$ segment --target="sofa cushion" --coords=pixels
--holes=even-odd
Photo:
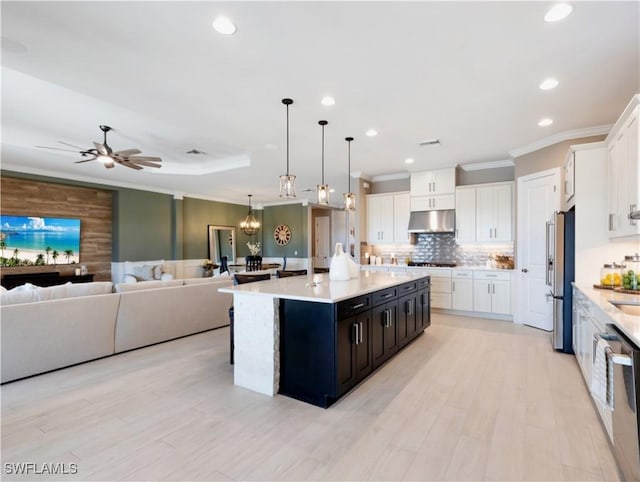
[[[170,287],[175,286],[180,286],[184,284],[182,278],[177,280],[171,280],[165,281],[155,280],[142,282],[133,284],[127,283],[121,283],[116,286],[116,292],[120,293],[141,290],[146,290],[150,289]]]
[[[70,285],[67,289],[69,297],[75,297],[95,295],[108,294],[113,292],[113,282],[91,282],[89,283],[74,283]]]
[[[71,281],[61,285],[56,285],[48,287],[39,287],[35,290],[36,292],[36,301],[46,301],[48,300],[65,298],[69,297],[69,293],[68,288],[72,285]]]
[[[0,294],[0,305],[6,305],[28,303],[37,301],[37,287],[29,282],[9,290],[3,291]]]

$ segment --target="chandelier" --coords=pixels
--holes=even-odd
[[[253,215],[251,201],[252,196],[253,195],[249,194],[249,210],[247,215],[245,219],[240,222],[240,228],[243,233],[250,236],[256,234],[259,230],[260,224]]]

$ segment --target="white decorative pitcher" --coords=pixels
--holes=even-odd
[[[342,243],[336,243],[334,254],[331,261],[329,275],[330,280],[337,281],[349,280],[351,277],[351,272],[349,256],[348,256],[343,252]]]

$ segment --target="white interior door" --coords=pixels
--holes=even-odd
[[[554,169],[518,178],[518,206],[517,283],[515,321],[548,331],[553,330],[553,302],[546,297],[549,290],[545,284],[546,264],[545,254],[546,248],[546,222],[551,219],[553,212],[560,209],[560,168]]]
[[[330,225],[329,216],[315,217],[315,252],[314,267],[329,268],[330,264]]]

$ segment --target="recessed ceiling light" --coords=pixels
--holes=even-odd
[[[559,83],[557,79],[553,78],[546,78],[538,87],[542,90],[549,90],[555,88]]]
[[[218,16],[213,22],[212,26],[218,33],[226,35],[230,35],[236,33],[236,27],[229,18],[222,16]]]
[[[570,15],[573,9],[571,5],[567,3],[557,3],[549,9],[545,15],[544,20],[548,22],[555,22],[563,19]]]
[[[412,164],[416,161],[412,158],[406,158],[404,162],[406,163],[404,164]]]
[[[335,104],[335,100],[333,97],[329,96],[326,96],[322,98],[321,103],[322,105],[327,106],[331,106]]]
[[[538,123],[539,126],[544,127],[549,126],[553,124],[553,120],[549,118],[545,118],[541,120]]]
[[[377,136],[378,132],[374,129],[370,129],[366,131],[366,136],[370,137],[374,137]]]

